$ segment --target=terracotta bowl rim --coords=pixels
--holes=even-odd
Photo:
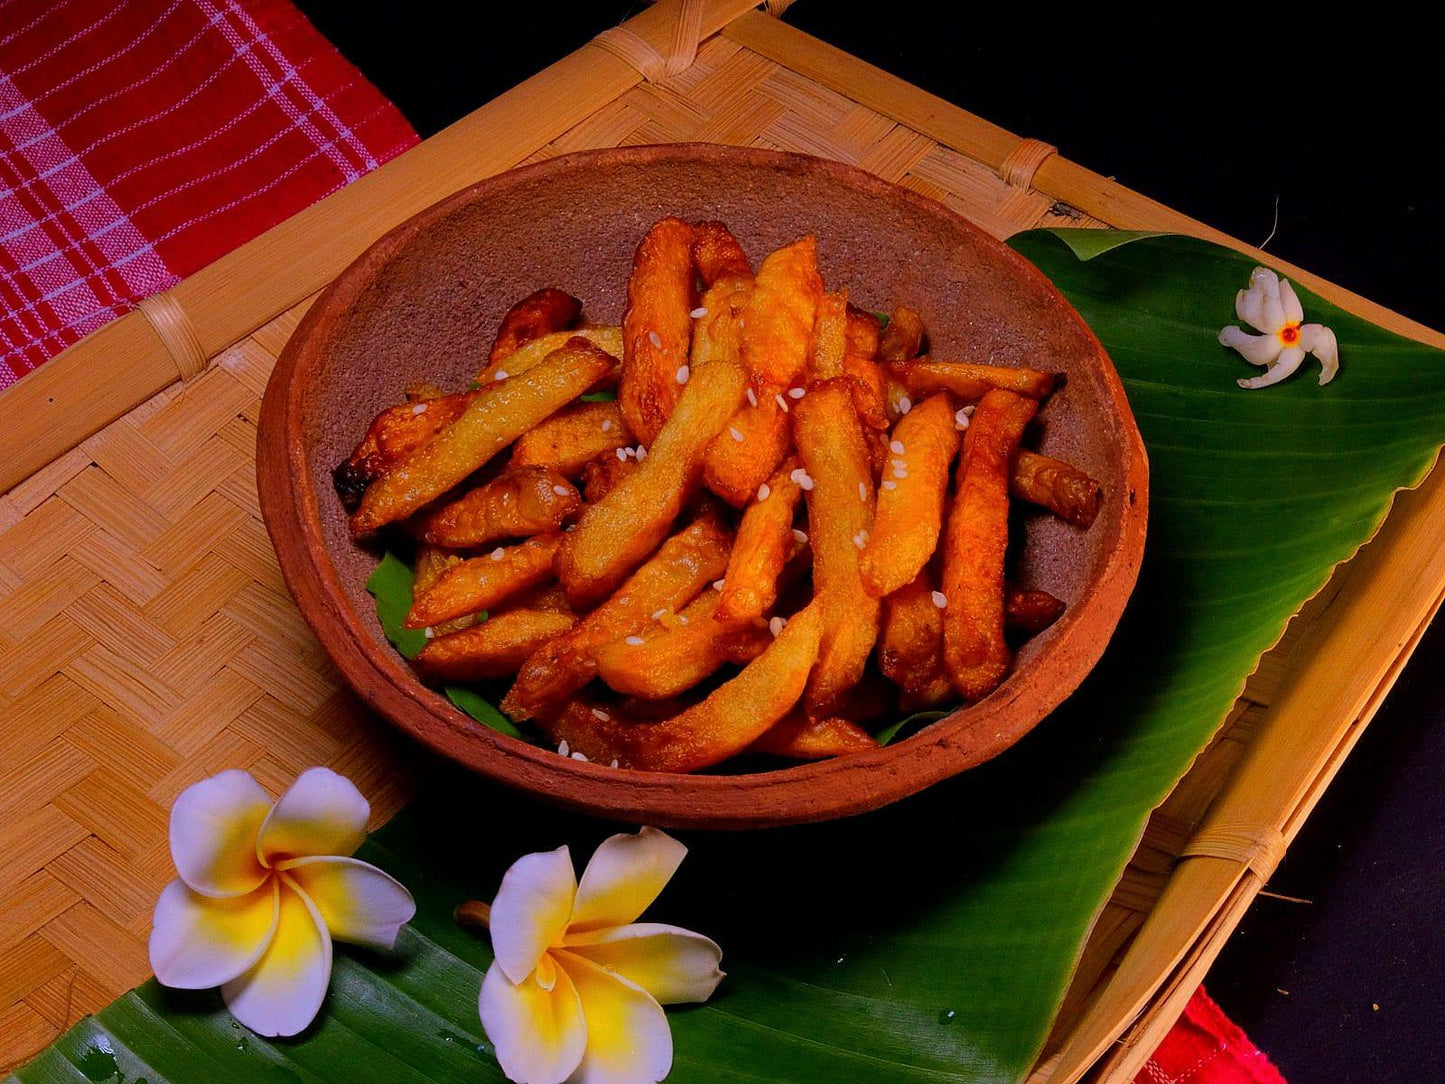
[[[369,706],[423,744],[485,776],[569,808],[619,821],[678,827],[740,829],[833,819],[881,807],[988,760],[1018,741],[1073,692],[1101,656],[1134,587],[1142,558],[1148,510],[1148,459],[1120,379],[1099,341],[1078,313],[1033,264],[946,206],[849,165],[802,154],[687,143],[576,152],[494,175],[429,206],[377,240],[337,277],[311,307],[280,355],[267,386],[258,426],[257,469],[261,510],[288,588],[331,659]],[[574,168],[604,168],[611,163],[649,164],[672,159],[739,162],[805,173],[822,173],[867,192],[950,217],[1012,272],[1055,297],[1060,318],[1073,322],[1095,354],[1118,426],[1130,499],[1119,501],[1120,518],[1090,528],[1118,531],[1117,539],[1036,658],[981,703],[960,708],[898,743],[852,756],[748,774],[651,773],[577,761],[478,724],[416,678],[397,651],[373,638],[351,605],[325,548],[314,481],[304,444],[305,376],[324,352],[325,336],[315,334],[325,314],[343,312],[415,235],[488,191]]]

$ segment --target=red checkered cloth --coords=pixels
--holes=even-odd
[[[1181,1017],[1135,1080],[1135,1084],[1285,1084],[1284,1079],[1264,1055],[1200,987],[1194,994]]]
[[[400,113],[286,0],[0,0],[0,388],[7,386],[95,328],[416,143],[418,137]]]

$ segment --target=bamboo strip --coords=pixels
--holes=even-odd
[[[181,282],[170,293],[189,319],[204,353],[210,358],[329,282],[379,236],[412,215],[462,187],[513,166],[641,81],[641,74],[614,54],[589,43],[381,168],[296,215]],[[125,412],[179,378],[182,371],[144,315],[137,310],[74,345],[3,394],[9,424],[0,440],[0,492],[16,484]],[[681,0],[665,0],[629,19],[624,27],[663,54],[674,48],[674,26],[682,10]],[[754,0],[704,0],[698,23],[702,37],[709,37],[751,6]]]

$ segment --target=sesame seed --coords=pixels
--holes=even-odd
[[[580,751],[573,751],[571,754],[571,759],[577,761],[588,762],[588,757]]]
[[[964,409],[959,409],[955,415],[955,428],[959,430],[966,430],[970,424],[970,420],[969,416]]]
[[[504,370],[498,370],[494,376],[494,380],[499,382],[507,380],[509,376],[508,372]]]
[[[738,325],[739,329],[743,329],[746,325],[745,324],[745,317],[738,317]]]
[[[690,376],[690,367],[686,364],[678,367],[675,374],[676,382],[681,385],[686,385]]]
[[[425,638],[429,640],[433,638],[435,634],[433,627],[427,627],[423,630]]]
[[[570,750],[567,742],[564,740],[560,742],[557,750],[559,754],[565,757],[569,756]]]
[[[684,614],[679,614],[678,617],[679,624],[684,625],[688,624],[688,617]]]
[[[699,307],[691,311],[690,316],[695,319],[700,319],[706,317],[708,314],[708,309],[705,307]]]
[[[858,484],[858,492],[860,500],[867,500],[868,494],[868,489],[865,482],[860,481]]]
[[[779,407],[786,413],[790,411],[787,402],[780,393],[776,393],[774,398]]]
[[[730,426],[728,431],[731,437],[737,442],[742,442],[744,439],[744,434],[735,427]]]
[[[630,596],[622,596],[618,601],[620,605],[629,605],[632,600],[631,600]]]
[[[779,635],[785,626],[785,622],[783,618],[779,616],[773,616],[769,621],[769,631],[775,637]]]
[[[613,758],[610,763],[610,767],[615,769],[619,767],[619,762],[617,758]]]
[[[890,462],[893,467],[900,469],[906,469],[907,465],[906,460],[899,458],[893,458]]]
[[[882,481],[882,488],[885,490],[895,490],[897,487],[897,483],[891,479]]]
[[[972,417],[976,409],[977,404],[968,404],[960,408],[966,416]]]
[[[601,709],[593,707],[591,710],[592,715],[602,721],[610,721],[610,715]]]
[[[720,579],[713,581],[712,586],[715,589],[719,591],[723,590],[725,583],[725,579]]]
[[[794,400],[798,400],[804,397],[805,393],[805,388],[801,387],[793,387],[788,392],[788,396]]]
[[[645,459],[647,455],[647,450],[644,445],[639,444],[636,449],[635,456],[638,461],[641,461]]]
[[[656,331],[651,331],[649,334],[649,339],[652,345],[656,348],[661,348],[662,344],[662,341],[659,335]]]
[[[801,488],[805,490],[811,490],[813,487],[813,481],[804,468],[800,467],[791,472],[790,479]]]
[[[424,402],[413,405],[411,412],[415,415],[419,415],[425,413],[428,408],[428,404]]]
[[[947,599],[943,592],[934,589],[931,594],[932,601],[935,606],[940,609],[944,609],[947,604]]]
[[[666,608],[658,608],[651,616],[651,620],[659,620],[666,612]]]
[[[570,489],[566,486],[558,484],[553,486],[553,492],[560,496],[566,496],[570,493]]]
[[[620,461],[625,461],[627,458],[627,449],[624,447],[620,447],[615,450],[616,458]]]
[[[493,561],[501,561],[505,555],[505,551],[504,548],[499,546],[489,555]]]
[[[906,479],[908,475],[906,469],[899,467],[895,467],[893,474],[896,479]]]
[[[759,486],[757,493],[757,498],[759,501],[763,501],[767,500],[771,492],[770,487],[765,483]]]
[[[749,387],[746,390],[746,396],[748,399],[751,406],[756,407],[758,404],[758,400],[755,392],[753,388]]]
[[[808,534],[802,530],[794,528],[792,532],[793,536],[798,543],[805,544],[808,542]]]
[[[625,643],[631,646],[639,646],[645,642],[641,637],[634,635],[625,638]]]
[[[893,454],[901,456],[905,453],[905,447],[901,441],[895,439],[890,442],[890,449]]]
[[[907,396],[901,396],[896,407],[900,415],[906,415],[912,409],[912,400]]]
[[[804,474],[802,478],[798,480],[798,484],[803,491],[812,491],[814,487],[814,482],[810,475]]]
[[[613,425],[611,419],[607,419],[602,422],[601,427],[602,431],[606,432],[610,431]]]
[[[853,538],[853,542],[856,547],[860,549],[864,548],[868,542],[869,534],[867,530],[860,530]]]

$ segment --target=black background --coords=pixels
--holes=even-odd
[[[1445,235],[1441,16],[1377,6],[1343,21],[1333,5],[1209,4],[1196,11],[1052,15],[1034,6],[801,0],[785,20],[1014,132],[1056,144],[1064,155],[1257,245],[1434,327],[1445,327],[1438,261]],[[1436,626],[1269,884],[1270,891],[1309,902],[1259,899],[1211,972],[1209,990],[1295,1084],[1318,1081],[1415,1082],[1445,1080],[1442,971],[1445,946],[1438,920],[1445,879],[1436,856],[1445,836],[1445,795],[1436,783],[1445,767],[1445,626]],[[365,5],[300,0],[300,8],[399,106],[423,137],[437,131],[634,12],[639,4],[614,2]]]

